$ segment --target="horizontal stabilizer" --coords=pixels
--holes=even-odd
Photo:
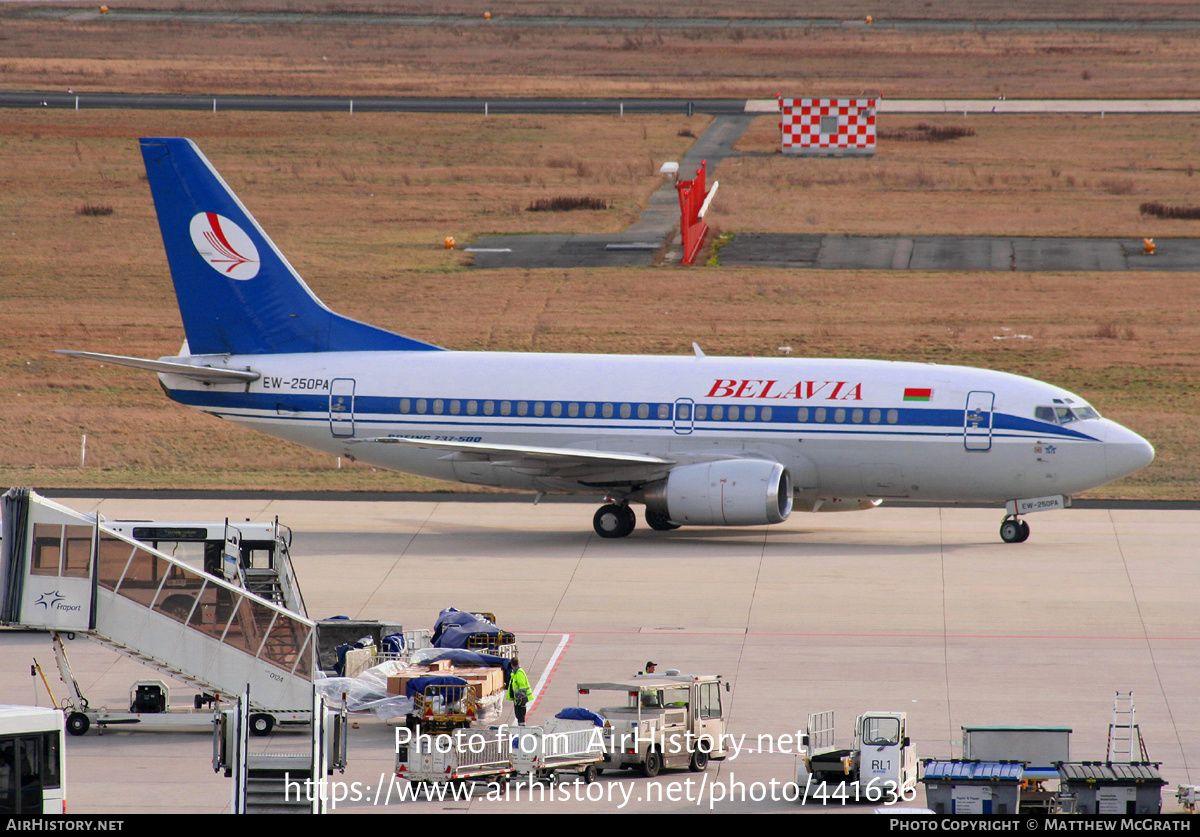
[[[72,357],[88,359],[156,372],[179,375],[207,383],[248,383],[261,378],[260,373],[250,370],[229,369],[195,365],[171,360],[155,360],[71,350],[54,350],[58,353]]]

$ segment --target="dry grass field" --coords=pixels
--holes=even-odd
[[[783,345],[809,355],[929,360],[1005,369],[1064,384],[1155,442],[1160,456],[1151,469],[1095,495],[1195,499],[1200,469],[1197,308],[1200,274],[863,274],[722,268],[565,271],[470,271],[464,253],[441,250],[443,236],[624,229],[659,183],[658,164],[679,157],[708,121],[702,117],[568,117],[6,111],[0,114],[0,482],[41,486],[351,489],[454,488],[342,463],[244,431],[168,402],[150,374],[63,359],[51,349],[72,348],[146,356],[173,354],[183,337],[136,141],[140,135],[185,135],[195,139],[320,297],[335,310],[451,348],[686,353],[694,339],[710,353],[775,355]],[[0,84],[12,88],[238,92],[435,93],[773,95],[781,83],[812,93],[882,88],[891,95],[1022,95],[1170,96],[1195,85],[1195,37],[1031,33],[1009,42],[970,33],[944,40],[858,29],[777,36],[680,33],[627,49],[624,31],[545,32],[380,30],[363,27],[141,27],[134,35],[109,23],[5,21],[0,3]],[[975,135],[944,143],[886,139],[874,160],[798,160],[774,155],[774,118],[759,118],[718,173],[722,186],[712,220],[724,231],[1195,236],[1197,222],[1142,218],[1139,203],[1197,204],[1195,117],[972,117]],[[562,195],[602,198],[610,210],[562,213],[524,211],[532,201]],[[881,121],[881,129],[898,131],[925,119]],[[714,0],[699,6],[713,15],[737,10]],[[1183,6],[1163,2],[1156,17],[1179,15]],[[87,468],[79,468],[80,436],[88,435]],[[112,208],[110,215],[79,215],[85,205]],[[447,9],[475,13],[482,6],[463,2]],[[938,4],[945,15],[968,4]]]
[[[1200,156],[1194,138],[1200,128],[1200,115],[1153,116],[1109,115],[1012,116],[987,114],[980,116],[880,116],[878,153],[870,159],[797,158],[776,153],[780,141],[777,116],[759,117],[735,147],[756,155],[726,162],[719,175],[725,192],[716,208],[717,223],[729,229],[768,232],[837,232],[867,234],[918,234],[1164,237],[1197,235],[1197,221],[1149,219],[1138,210],[1143,203],[1156,201],[1175,206],[1200,206]],[[917,125],[967,129],[974,134],[943,142],[922,141]],[[780,203],[780,194],[794,196]]]
[[[193,93],[208,95],[254,93],[356,96],[439,96],[770,97],[776,95],[847,95],[866,90],[892,97],[1192,97],[1200,87],[1200,40],[1193,31],[910,31],[858,25],[873,4],[793,4],[775,1],[738,6],[727,1],[688,5],[693,15],[814,16],[856,19],[856,25],[834,28],[687,27],[685,19],[668,28],[606,25],[533,26],[499,14],[494,25],[419,27],[383,24],[354,25],[140,22],[110,16],[63,20],[2,17],[6,5],[0,2],[0,86],[11,89]],[[1196,16],[1194,4],[1172,2],[1118,3],[939,3],[895,3],[894,17],[1174,18]],[[524,12],[551,15],[679,15],[680,11],[666,4],[533,4],[520,4]],[[429,13],[428,7],[415,4],[271,3],[225,3],[231,8],[361,9]],[[447,7],[480,18],[489,4],[471,1]],[[196,2],[169,5],[196,8]]]

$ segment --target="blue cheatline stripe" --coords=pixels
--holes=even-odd
[[[414,425],[424,427],[575,429],[673,431],[672,420],[656,418],[660,403],[526,400],[527,404],[552,404],[578,404],[582,413],[584,404],[613,404],[614,416],[516,415],[515,405],[523,399],[431,398],[427,396],[354,396],[354,421],[358,424]],[[838,434],[845,435],[910,435],[942,436],[963,434],[963,410],[923,408],[825,407],[825,422],[814,421],[818,407],[771,405],[772,420],[762,421],[760,405],[730,405],[723,404],[697,404],[710,408],[737,406],[741,414],[747,406],[756,407],[757,417],[751,421],[740,418],[681,420],[684,425],[707,431]],[[328,422],[329,395],[313,395],[179,390],[169,390],[173,400],[228,418],[264,418],[318,422]],[[1096,442],[1096,438],[1068,428],[1008,414],[993,413],[993,438],[1050,437]],[[399,408],[402,397],[414,405],[417,400],[450,402],[476,401],[481,407],[477,414],[400,413]],[[876,408],[884,419],[892,409],[898,414],[896,423],[836,422],[832,419],[837,409],[845,409],[848,420],[853,410],[862,410],[865,417]],[[481,404],[486,401],[511,403],[515,408],[511,415],[484,415]],[[637,407],[646,403],[652,418],[637,418]],[[619,411],[622,404],[631,405],[630,417],[620,417]],[[808,421],[799,421],[800,410],[808,411]],[[664,402],[671,409],[675,402]]]

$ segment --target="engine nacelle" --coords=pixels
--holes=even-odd
[[[789,472],[782,464],[769,460],[744,459],[717,461],[677,467],[671,470],[666,480],[644,491],[648,511],[662,514],[673,523],[681,525],[755,525],[780,523],[787,519],[792,509],[792,484]]]

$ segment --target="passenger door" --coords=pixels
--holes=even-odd
[[[973,391],[968,393],[964,416],[964,445],[967,450],[980,451],[990,451],[992,444],[994,393],[982,391]]]
[[[355,383],[354,379],[338,378],[331,382],[329,401],[329,417],[331,433],[335,437],[353,437],[355,432],[354,423],[354,399]]]

